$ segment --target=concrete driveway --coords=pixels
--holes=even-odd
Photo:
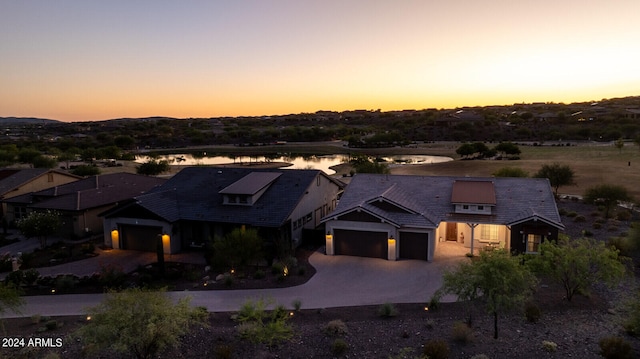
[[[213,312],[237,311],[246,300],[265,298],[290,308],[294,300],[300,300],[304,309],[368,305],[375,305],[388,302],[395,303],[426,303],[442,283],[442,272],[465,258],[461,251],[457,248],[453,251],[437,253],[433,262],[427,262],[415,260],[404,260],[393,262],[380,259],[342,256],[327,256],[320,252],[314,253],[309,260],[316,269],[316,274],[305,284],[294,287],[274,289],[203,291],[169,292],[170,296],[176,299],[190,295],[193,305],[202,306]],[[86,307],[97,305],[105,296],[101,294],[83,294],[81,295],[58,295],[25,297],[26,304],[21,314],[5,313],[3,317],[18,317],[36,314],[53,316],[83,314]],[[449,297],[444,301],[450,301],[454,299]]]

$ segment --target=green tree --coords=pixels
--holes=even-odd
[[[43,155],[39,155],[39,156],[34,157],[31,162],[33,167],[36,168],[53,168],[57,166],[57,162],[56,159],[48,156]]]
[[[138,358],[148,358],[155,357],[167,347],[175,347],[179,342],[180,338],[189,332],[191,326],[195,324],[206,325],[208,317],[206,310],[190,307],[190,298],[182,298],[175,304],[165,291],[150,291],[134,288],[119,293],[115,292],[108,293],[103,302],[96,306],[88,309],[89,321],[74,333],[91,353],[105,348],[120,353],[131,353]]]
[[[528,172],[527,172],[520,168],[514,167],[504,167],[499,169],[492,174],[495,177],[520,177],[524,178],[528,177]]]
[[[481,252],[480,257],[471,261],[460,263],[454,271],[446,272],[443,276],[443,285],[438,291],[438,295],[449,294],[457,295],[459,300],[473,300],[477,298],[481,299],[488,313],[494,316],[494,338],[498,339],[498,315],[519,307],[529,298],[537,282],[535,277],[526,266],[522,266],[516,257],[511,256],[507,251],[500,250]]]
[[[563,286],[567,300],[571,301],[575,293],[586,294],[593,285],[601,283],[611,285],[617,284],[624,277],[626,270],[625,265],[621,262],[617,250],[606,246],[604,242],[591,238],[585,238],[572,240],[566,236],[560,236],[558,242],[546,241],[540,244],[540,255],[532,255],[526,263],[536,272],[548,276]]]
[[[257,230],[253,228],[244,229],[242,228],[236,228],[222,238],[218,238],[213,242],[214,259],[212,263],[226,267],[235,268],[241,267],[249,264],[261,258],[263,241],[258,234]]]
[[[510,142],[502,142],[494,147],[495,151],[503,153],[506,156],[514,156],[518,155],[522,152],[521,151],[517,145]]]
[[[100,170],[97,166],[91,165],[81,165],[74,168],[71,172],[72,174],[85,177],[88,176],[98,175],[100,174]]]
[[[63,152],[57,156],[57,160],[63,162],[65,162],[66,166],[64,167],[68,170],[70,166],[69,162],[74,160],[76,159],[76,155],[75,152]]]
[[[592,203],[602,205],[605,210],[605,218],[609,218],[610,212],[620,201],[629,201],[632,199],[629,193],[625,187],[619,185],[601,184],[589,188],[585,191],[584,200],[587,203]]]
[[[29,213],[29,215],[17,221],[17,226],[24,236],[28,238],[33,237],[39,237],[41,247],[44,248],[47,244],[47,238],[57,232],[61,226],[61,222],[59,218],[59,214],[57,212],[48,210],[43,212],[36,211]]]
[[[152,159],[142,164],[136,168],[136,172],[143,175],[154,176],[169,171],[170,167],[168,161],[164,160],[156,160]]]
[[[8,284],[4,282],[0,282],[0,317],[4,314],[7,309],[18,313],[24,302],[22,299],[18,290],[12,285]],[[4,333],[5,331],[4,324],[0,320],[0,327]]]
[[[562,165],[558,163],[554,163],[552,164],[547,164],[543,165],[539,171],[533,177],[540,178],[548,178],[551,186],[554,188],[554,193],[557,198],[559,187],[569,185],[575,185],[574,176],[574,171],[567,165]]]
[[[390,173],[390,171],[387,164],[374,160],[373,160],[366,156],[360,155],[354,157],[349,161],[357,173],[369,173],[386,174]]]
[[[18,161],[22,163],[32,163],[35,158],[42,155],[41,154],[36,148],[27,147],[19,150],[18,155]]]
[[[614,146],[619,150],[620,154],[624,146],[624,140],[621,138],[620,138],[614,142]]]

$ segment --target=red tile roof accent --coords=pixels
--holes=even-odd
[[[474,181],[456,180],[453,184],[451,200],[452,203],[462,203],[485,204],[496,205],[496,197],[494,185],[493,181]]]

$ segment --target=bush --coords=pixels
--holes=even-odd
[[[551,341],[542,341],[542,347],[545,351],[550,352],[556,352],[557,350],[557,345],[555,342]]]
[[[450,350],[448,344],[444,340],[438,339],[431,339],[426,342],[423,349],[423,353],[430,359],[448,359],[450,354]]]
[[[255,302],[250,300],[244,303],[236,316],[236,320],[241,323],[237,329],[241,337],[252,341],[266,344],[270,346],[278,342],[290,339],[293,333],[291,326],[286,323],[288,316],[284,307],[279,306],[268,314],[265,310],[267,303],[262,299]]]
[[[296,311],[300,311],[302,303],[303,302],[299,299],[294,299],[292,303],[293,309]]]
[[[338,336],[344,335],[348,333],[348,330],[347,325],[341,320],[337,319],[331,321],[325,325],[324,330],[326,334]]]
[[[46,322],[45,325],[46,330],[54,330],[58,328],[59,327],[59,323],[55,320],[50,320]]]
[[[72,275],[61,275],[56,278],[55,286],[58,291],[64,292],[69,291],[75,288],[78,281],[76,277]]]
[[[277,262],[273,264],[271,268],[272,270],[272,274],[276,275],[278,274],[282,274],[284,270],[284,264],[280,262]]]
[[[525,316],[528,322],[534,323],[538,322],[541,316],[541,311],[539,307],[536,304],[532,303],[528,303],[525,307]]]
[[[230,287],[233,285],[234,281],[233,276],[232,276],[229,274],[225,274],[223,280],[224,285],[228,287]]]
[[[23,282],[26,285],[31,285],[35,283],[38,279],[40,277],[40,273],[35,269],[31,268],[33,269],[28,269],[24,271],[23,270],[24,275]]]
[[[105,266],[101,266],[98,276],[101,285],[107,288],[117,288],[121,287],[124,283],[126,276],[122,269],[120,267],[113,265],[107,265]]]
[[[585,222],[586,220],[586,219],[583,215],[579,215],[574,218],[574,222]]]
[[[607,245],[613,247],[619,251],[620,255],[625,256],[630,256],[633,254],[634,248],[633,244],[628,237],[612,237],[607,240]]]
[[[233,358],[233,347],[229,345],[225,344],[220,344],[215,347],[214,352],[214,358],[219,359],[229,359]]]
[[[82,253],[86,254],[90,254],[94,253],[95,249],[95,247],[94,243],[90,242],[88,242],[82,244],[81,249]]]
[[[391,317],[395,317],[398,313],[398,311],[392,303],[384,303],[378,307],[378,315],[381,317],[389,318]]]
[[[636,337],[640,337],[640,301],[640,297],[636,296],[626,304],[627,311],[625,314],[625,319],[623,323],[623,327],[628,334]]]
[[[561,216],[565,216],[569,213],[568,212],[566,209],[562,208],[559,209],[559,213]]]
[[[577,212],[573,211],[570,212],[566,214],[567,217],[571,217],[572,218],[577,216],[578,215]]]
[[[620,221],[628,221],[632,218],[632,214],[630,211],[626,210],[620,210],[618,211],[617,212],[615,218]]]
[[[600,223],[595,222],[595,223],[592,224],[592,228],[595,229],[600,229],[602,228],[602,224]]]
[[[255,279],[262,279],[266,277],[266,275],[264,271],[260,269],[259,269],[254,272],[253,277]]]
[[[339,356],[345,353],[348,349],[348,344],[342,339],[338,338],[333,341],[331,345],[331,351],[334,356]]]
[[[41,322],[42,316],[39,314],[35,314],[30,317],[31,321],[33,324],[37,324]]]
[[[20,286],[22,282],[23,284],[24,278],[24,272],[21,270],[16,270],[18,271],[13,271],[8,273],[5,278],[5,283],[9,284],[10,283],[14,285],[16,287]]]
[[[600,354],[604,357],[608,359],[630,359],[634,358],[631,345],[622,338],[618,337],[606,337],[599,340],[599,345],[601,350]]]
[[[426,308],[431,311],[436,311],[439,309],[440,305],[440,299],[438,296],[434,295],[435,296],[432,296]]]
[[[459,343],[465,344],[471,341],[473,333],[473,330],[465,323],[459,321],[454,323],[452,331],[452,336],[453,340]]]

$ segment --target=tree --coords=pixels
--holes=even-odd
[[[456,153],[464,157],[469,157],[472,155],[478,154],[477,157],[486,157],[490,155],[491,151],[484,143],[480,142],[473,143],[465,143],[461,145],[457,150],[456,148]]]
[[[480,257],[469,262],[463,262],[459,264],[456,270],[447,272],[443,276],[443,285],[438,291],[437,295],[450,294],[457,295],[459,300],[473,300],[477,298],[482,300],[488,313],[492,314],[494,318],[494,338],[498,339],[498,318],[500,314],[518,307],[529,298],[537,282],[534,276],[526,266],[521,265],[517,259],[504,250],[482,251]]]
[[[214,263],[223,266],[233,268],[244,266],[260,258],[262,251],[263,240],[259,236],[256,229],[252,228],[246,229],[236,227],[233,231],[221,238],[216,239],[213,244],[214,258]]]
[[[510,142],[502,142],[494,147],[495,150],[504,154],[505,156],[518,155],[522,152],[521,151],[517,145]]]
[[[11,285],[0,281],[0,317],[8,309],[13,311],[18,312],[20,308],[24,303],[22,299],[18,290]],[[0,327],[4,333],[4,326],[2,322],[0,322]]]
[[[560,236],[557,242],[551,241],[546,241],[540,244],[540,255],[532,255],[526,263],[536,272],[549,276],[563,286],[567,300],[571,301],[574,295],[578,293],[586,294],[593,285],[601,283],[611,285],[618,283],[625,275],[625,266],[620,260],[617,250],[606,246],[604,242],[591,238],[585,238],[573,240],[566,236]]]
[[[619,185],[601,184],[588,188],[585,193],[584,200],[587,203],[595,203],[603,206],[605,210],[605,218],[609,218],[610,210],[621,201],[628,201],[632,199],[629,193],[625,187]]]
[[[58,212],[48,210],[47,211],[41,212],[36,211],[29,213],[29,215],[17,221],[17,226],[25,237],[29,238],[32,237],[38,237],[42,248],[46,247],[47,237],[57,233],[61,225]]]
[[[384,163],[369,159],[368,157],[363,155],[359,155],[354,157],[350,162],[353,167],[357,173],[369,173],[386,174],[390,173],[388,166]]]
[[[547,164],[543,165],[541,169],[533,177],[540,178],[548,178],[551,186],[554,188],[554,193],[557,198],[558,194],[558,190],[560,186],[575,185],[574,176],[574,171],[567,165],[562,165],[558,163],[551,164]]]
[[[36,168],[53,168],[57,166],[57,162],[55,158],[50,157],[48,156],[40,155],[35,157],[34,157],[31,162],[33,167]]]
[[[528,177],[528,172],[527,172],[520,168],[514,167],[504,167],[499,169],[492,174],[495,177],[519,177],[524,178]]]
[[[206,310],[190,307],[190,298],[182,298],[175,304],[165,291],[149,291],[136,288],[132,288],[119,293],[115,292],[108,292],[103,302],[96,306],[88,309],[88,315],[89,321],[74,333],[82,340],[88,350],[93,352],[103,349],[109,349],[121,353],[132,353],[138,358],[148,358],[155,357],[164,349],[168,347],[174,347],[178,344],[180,337],[188,333],[191,326],[195,324],[206,324],[208,316]]]
[[[136,168],[137,173],[144,175],[153,176],[161,174],[161,173],[169,171],[170,167],[168,161],[164,160],[153,160],[153,159],[142,164]]]
[[[84,176],[82,177],[98,175],[100,174],[100,170],[97,166],[91,165],[80,165],[75,168],[70,172],[73,174],[79,176]]]
[[[614,146],[619,150],[620,154],[624,146],[624,140],[621,138],[620,138],[614,142]]]

